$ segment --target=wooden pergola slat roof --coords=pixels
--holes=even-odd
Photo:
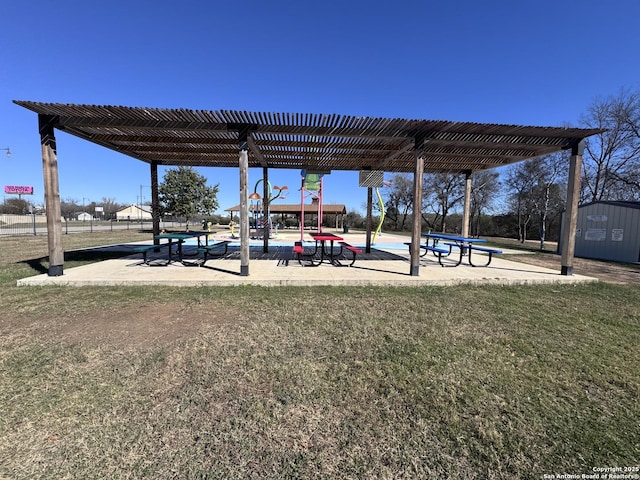
[[[16,104],[42,115],[49,116],[57,129],[142,161],[167,166],[238,167],[238,138],[240,130],[248,134],[249,167],[268,168],[331,170],[381,170],[389,172],[413,172],[415,168],[414,148],[418,141],[425,173],[449,172],[456,173],[489,169],[570,148],[582,139],[600,132],[596,129],[541,127],[393,118],[364,117],[330,114],[275,113],[221,110],[217,111],[45,103],[15,100]]]
[[[60,130],[149,164],[154,208],[153,219],[154,235],[159,231],[157,166],[238,167],[240,180],[241,260],[240,275],[249,275],[248,167],[262,168],[265,182],[269,168],[298,169],[329,172],[333,170],[374,170],[390,172],[414,172],[413,203],[421,205],[423,173],[465,173],[465,199],[463,233],[468,225],[471,172],[502,166],[571,148],[566,215],[563,230],[562,275],[572,274],[581,163],[584,139],[604,130],[592,129],[525,126],[391,118],[361,117],[330,114],[273,113],[220,110],[219,111],[46,103],[15,100],[16,104],[37,113],[42,151],[49,241],[49,276],[62,275],[64,259],[60,215],[58,171],[54,129]],[[421,215],[413,215],[410,254],[411,258],[410,275],[418,275],[420,263]],[[268,247],[268,236],[265,236],[265,252]]]

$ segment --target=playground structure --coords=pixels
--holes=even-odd
[[[377,205],[380,211],[380,219],[372,237],[372,244],[375,244],[376,238],[380,233],[385,217],[385,208],[383,199],[379,189],[384,186],[390,186],[391,182],[384,180],[384,171],[378,170],[361,170],[359,173],[359,186],[368,188],[370,192],[374,188],[377,199]],[[367,214],[370,215],[370,210]]]
[[[378,187],[376,187],[375,190],[378,203],[378,206],[380,210],[380,220],[374,233],[372,239],[372,244],[375,244],[376,239],[381,230],[385,215],[385,209],[383,200]]]
[[[303,241],[304,237],[305,220],[305,213],[304,209],[305,203],[305,198],[308,196],[317,199],[318,204],[317,225],[317,232],[322,233],[322,199],[323,173],[313,172],[303,169],[301,172],[302,181],[301,182],[301,207],[300,230],[300,241]]]
[[[380,210],[380,219],[377,227],[372,238],[372,244],[375,244],[376,236],[380,233],[385,217],[385,207],[384,202],[379,190],[379,187],[375,187],[375,190],[378,203],[378,206]],[[383,186],[388,186],[392,185],[390,181],[383,181]]]
[[[272,238],[272,232],[274,231],[269,208],[272,201],[279,198],[283,199],[287,197],[282,193],[289,188],[285,185],[281,187],[277,186],[272,186],[268,180],[267,183],[267,189],[268,193],[267,197],[263,199],[261,195],[257,191],[258,185],[264,181],[260,179],[255,183],[254,192],[249,195],[249,199],[252,204],[252,208],[254,216],[254,227],[257,234],[252,238]],[[258,221],[262,219],[263,237],[258,236]],[[258,214],[262,206],[262,218]],[[277,235],[277,228],[275,231],[275,235]],[[276,196],[272,193],[276,191]]]

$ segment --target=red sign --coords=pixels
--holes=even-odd
[[[15,186],[11,185],[7,186],[7,184],[4,188],[5,195],[6,194],[15,194],[20,195],[27,194],[32,195],[34,190],[32,186]]]

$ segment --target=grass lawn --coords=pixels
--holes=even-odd
[[[65,478],[543,478],[544,473],[591,474],[594,468],[639,466],[640,454],[640,301],[637,286],[600,283],[576,285],[423,287],[419,288],[345,287],[306,288],[216,287],[181,288],[161,287],[15,287],[15,280],[42,271],[47,238],[23,237],[15,239],[0,238],[0,440],[0,479]],[[134,231],[115,234],[65,235],[65,249],[137,239]],[[64,269],[95,259],[81,254],[68,254]]]

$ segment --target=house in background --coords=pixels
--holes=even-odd
[[[152,220],[152,211],[151,206],[147,205],[141,205],[131,204],[131,205],[121,210],[116,212],[116,217],[117,221],[142,221],[140,220],[148,221]]]
[[[90,214],[86,212],[82,212],[77,214],[76,219],[79,221],[91,221],[93,220],[93,216]]]
[[[579,206],[575,244],[575,256],[586,258],[632,263],[640,262],[640,202],[610,201],[597,201]]]

